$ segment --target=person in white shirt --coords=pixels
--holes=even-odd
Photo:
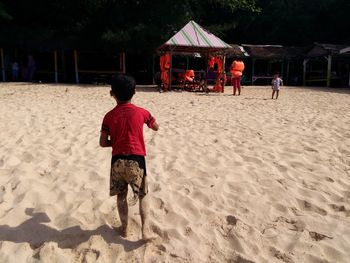
[[[274,95],[276,94],[276,99],[278,99],[279,93],[279,89],[280,91],[281,86],[283,86],[283,82],[281,78],[279,78],[279,74],[275,72],[274,77],[271,84],[272,84],[272,99],[274,99]]]

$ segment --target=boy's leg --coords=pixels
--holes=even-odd
[[[273,90],[272,93],[272,100],[274,98],[275,90]]]
[[[276,93],[276,99],[278,99],[279,94],[279,90],[277,90]]]
[[[118,212],[121,224],[120,231],[120,235],[124,237],[128,236],[127,235],[128,219],[128,206],[127,199],[128,189],[128,185],[124,178],[125,176],[125,160],[118,160],[112,165],[111,169],[110,182],[110,195],[113,196],[117,195],[117,204]]]
[[[121,223],[120,235],[124,237],[128,236],[127,235],[128,219],[128,211],[127,196],[127,192],[124,192],[117,195],[117,203],[118,211]]]
[[[142,239],[146,240],[152,238],[149,228],[149,199],[148,195],[144,195],[146,196],[140,196],[139,203],[139,210],[141,218],[142,228],[141,227],[142,233]]]

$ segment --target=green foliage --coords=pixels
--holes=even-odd
[[[152,52],[186,24],[190,20],[194,20],[206,28],[230,43],[284,44],[292,45],[309,44],[315,41],[341,43],[349,43],[349,32],[350,26],[348,16],[350,12],[350,5],[348,0],[202,0],[101,0],[62,0],[58,1],[38,0],[1,0],[0,5],[0,34],[7,37],[0,37],[0,46],[21,46],[49,48],[122,49],[134,52]]]
[[[258,0],[258,5],[261,9],[260,13],[249,16],[242,16],[239,27],[233,32],[242,42],[256,44],[274,44],[297,45],[307,45],[316,42],[331,43],[350,44],[350,37],[347,33],[350,29],[350,20],[348,17],[350,13],[350,2],[346,0]]]
[[[0,21],[3,20],[11,20],[12,18],[8,13],[5,6],[1,1],[0,3]]]

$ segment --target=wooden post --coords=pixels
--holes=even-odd
[[[123,52],[122,55],[122,64],[123,62],[122,66],[123,72],[125,75],[126,71],[126,65],[125,56],[125,52]]]
[[[124,71],[123,66],[123,60],[122,62],[123,58],[121,51],[119,54],[119,68],[122,73]]]
[[[306,86],[306,70],[307,62],[310,60],[308,59],[304,59],[303,62],[303,86]]]
[[[2,77],[2,81],[6,81],[5,74],[4,59],[4,52],[2,47],[0,50],[1,67]]]
[[[61,51],[62,68],[63,74],[63,80],[65,81],[67,80],[66,67],[65,51]]]
[[[58,83],[58,72],[57,57],[57,50],[55,50],[54,53],[54,68],[55,74],[54,72],[55,77],[54,80],[55,78],[55,83]]]
[[[289,83],[289,77],[290,65],[290,61],[288,58],[287,62],[286,77],[286,82],[285,82],[287,86]]]
[[[281,76],[283,80],[284,74],[284,58],[281,63]]]
[[[330,87],[331,83],[331,72],[332,56],[330,55],[328,55],[327,62],[328,60],[327,67],[327,87]]]
[[[77,85],[79,83],[79,79],[78,66],[78,55],[77,50],[74,49],[74,59],[75,73],[75,77]]]
[[[152,55],[152,83],[154,86],[155,82],[155,55]]]
[[[251,75],[252,80],[251,82],[253,86],[254,84],[254,75],[255,73],[254,72],[255,58],[252,58],[252,77]]]

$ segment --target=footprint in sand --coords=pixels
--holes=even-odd
[[[315,232],[309,231],[309,234],[312,240],[317,241],[318,241],[322,240],[326,238],[330,239],[332,239],[334,238],[323,234],[322,234]]]
[[[287,171],[289,169],[287,167],[278,163],[274,161],[273,163],[277,168],[279,172],[283,172],[282,173]]]
[[[325,181],[332,182],[333,184],[334,180],[332,178],[328,177],[324,178],[327,180]]]
[[[294,263],[294,262],[291,257],[291,256],[288,255],[280,251],[273,247],[271,247],[270,250],[270,252],[272,255],[273,256],[279,260],[286,263]]]
[[[154,207],[160,210],[164,211],[165,214],[168,214],[169,211],[168,210],[165,206],[165,204],[163,200],[159,198],[155,197],[154,196],[152,202]]]
[[[22,156],[22,160],[25,162],[29,163],[34,159],[33,155],[27,152],[24,152]]]
[[[290,230],[298,232],[303,232],[306,226],[305,222],[304,222],[300,220],[288,219],[282,216],[279,216],[272,222],[277,223],[281,223],[286,225],[286,229],[287,228]]]
[[[327,211],[313,204],[312,204],[305,200],[302,200],[298,199],[297,202],[298,200],[299,207],[303,210],[307,211],[311,211],[319,214],[324,216],[327,215]]]
[[[350,210],[345,208],[345,206],[343,205],[329,204],[330,207],[336,212],[345,212],[347,217],[348,216],[350,215]]]
[[[236,225],[238,220],[235,216],[229,215],[226,217],[226,220],[227,224],[235,226]]]
[[[242,159],[246,162],[249,162],[257,164],[262,164],[262,161],[260,159],[253,157],[242,155]]]
[[[314,152],[318,153],[319,152],[315,149],[311,147],[305,146],[303,147],[305,151]]]

